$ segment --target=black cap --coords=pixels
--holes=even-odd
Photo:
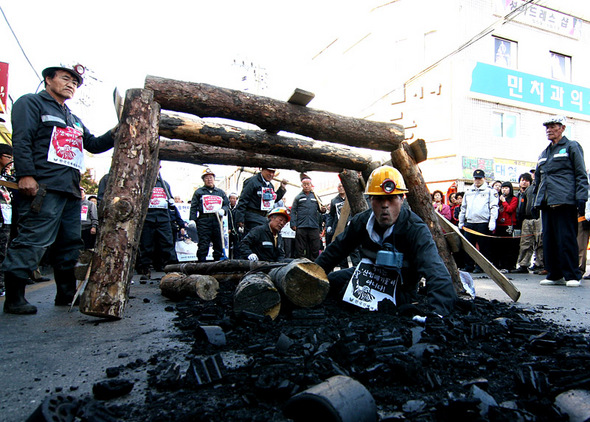
[[[0,143],[0,155],[8,155],[12,156],[13,154],[13,148],[9,145],[4,143]]]
[[[473,178],[485,178],[485,173],[484,171],[480,169],[476,169],[473,173]]]

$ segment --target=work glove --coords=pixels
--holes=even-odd
[[[585,215],[586,201],[580,200],[578,200],[577,203],[577,207],[578,213],[580,216],[584,216]]]
[[[488,227],[490,232],[494,232],[494,231],[496,227],[496,222],[494,221],[490,221]]]
[[[194,220],[190,220],[188,224],[188,227],[191,228],[196,228],[196,222]]]
[[[224,209],[219,209],[218,211],[218,215],[222,217],[226,214],[225,213]]]
[[[462,223],[458,223],[458,226],[459,230],[462,230],[464,226],[464,224]]]
[[[327,227],[326,232],[328,234],[330,234],[332,231],[332,227]]]
[[[249,255],[248,258],[249,261],[258,261],[258,256],[255,254],[253,253]]]

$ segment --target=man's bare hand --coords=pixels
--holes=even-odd
[[[20,178],[18,182],[19,191],[26,196],[35,196],[39,190],[39,186],[36,180],[31,176],[25,176]]]

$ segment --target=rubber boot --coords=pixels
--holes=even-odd
[[[68,270],[54,270],[54,275],[56,286],[56,296],[54,302],[55,306],[69,306],[75,296],[77,283],[76,282],[75,272],[73,268]]]
[[[19,278],[10,273],[6,272],[5,275],[5,292],[4,313],[17,314],[34,314],[37,312],[37,308],[29,303],[25,298],[25,291],[27,280]]]

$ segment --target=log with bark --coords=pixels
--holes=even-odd
[[[419,168],[409,153],[410,146],[404,142],[400,148],[392,152],[391,156],[393,166],[399,170],[403,177],[408,190],[407,199],[412,210],[426,223],[429,228],[440,255],[451,276],[453,284],[457,293],[461,294],[465,293],[456,263],[450,251],[442,230],[439,224],[437,216],[433,206],[431,197]]]
[[[355,170],[344,170],[339,175],[342,184],[346,193],[346,197],[350,207],[350,215],[353,216],[366,210],[369,208],[367,201],[364,194],[365,189],[364,185],[364,181]]]
[[[160,142],[160,159],[169,161],[173,161],[204,165],[209,164],[232,165],[250,167],[266,167],[284,169],[295,169],[302,172],[313,171],[331,172],[335,173],[340,172],[342,168],[328,164],[275,156],[226,148],[217,147],[192,143],[181,141],[167,140],[162,138]]]
[[[363,171],[372,163],[372,156],[351,149],[328,143],[301,138],[297,138],[277,135],[260,130],[252,130],[191,117],[162,113],[160,124],[160,135],[173,139],[178,139],[213,146],[257,153],[263,150],[265,154],[326,164],[335,167],[346,168]]]
[[[231,89],[222,88],[206,84],[180,81],[153,76],[146,76],[145,87],[153,90],[155,98],[164,109],[188,113],[201,117],[219,117],[252,123],[262,128],[275,133],[281,130],[307,136],[317,140],[333,142],[356,147],[387,151],[397,148],[404,139],[404,128],[397,124],[378,122],[343,116],[290,103]]]
[[[268,315],[274,320],[279,314],[281,306],[281,296],[271,279],[269,275],[263,272],[254,272],[245,275],[236,288],[234,295],[234,312],[237,316],[244,312],[247,312],[259,315]]]
[[[326,273],[320,266],[307,259],[296,259],[289,263],[283,267],[272,269],[269,274],[274,284],[287,299],[296,306],[303,307],[312,307],[321,304],[325,299],[329,290],[329,284]]]
[[[206,301],[210,301],[216,298],[219,287],[219,282],[213,277],[209,275],[188,275],[177,272],[173,272],[165,275],[161,280],[159,285],[162,295],[173,300],[181,300],[187,297],[197,297]]]
[[[100,230],[98,234],[88,282],[80,299],[80,311],[84,314],[112,319],[121,319],[128,299],[128,291],[142,227],[147,211],[150,196],[159,166],[158,158],[160,107],[153,100],[153,94],[150,90],[134,89],[126,92],[126,98],[120,125],[115,137],[115,145],[108,183],[103,200],[103,212],[99,220]]]
[[[283,264],[261,261],[255,261],[232,259],[233,260],[228,260],[209,262],[191,262],[167,265],[164,269],[165,272],[180,272],[186,274],[206,274],[210,275],[217,274],[226,274],[243,273],[262,268],[271,268],[274,266],[282,266]]]

